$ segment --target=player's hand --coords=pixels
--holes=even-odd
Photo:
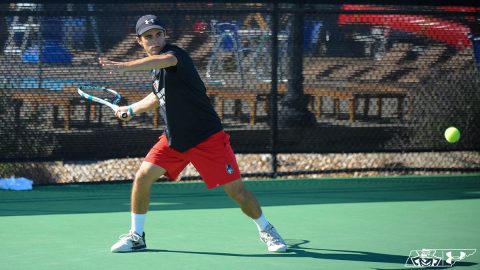
[[[109,60],[105,58],[99,58],[99,62],[102,67],[110,70],[110,74],[113,74],[114,72],[121,73],[123,74],[126,70],[126,66],[124,62],[118,62]]]
[[[127,121],[131,120],[133,116],[131,116],[128,112],[128,106],[120,106],[115,112],[115,116],[121,120],[123,121]],[[125,116],[127,117],[122,117]]]

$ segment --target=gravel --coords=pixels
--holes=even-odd
[[[465,173],[467,168],[471,171],[480,172],[480,152],[422,152],[420,153],[366,153],[344,154],[281,154],[277,155],[279,178],[353,177],[386,175]],[[136,171],[144,158],[126,158],[95,161],[61,162],[11,163],[0,163],[0,177],[4,178],[12,176],[30,178],[37,184],[122,181],[133,179]],[[237,159],[241,172],[245,175],[244,179],[270,178],[267,174],[271,172],[271,162],[272,158],[270,154],[236,154]],[[186,167],[181,176],[184,180],[199,179],[199,175],[191,164]],[[293,175],[284,175],[288,173]]]

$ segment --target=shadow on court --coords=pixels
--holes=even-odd
[[[399,269],[405,269],[405,264],[409,256],[401,255],[397,255],[373,252],[348,250],[328,249],[311,248],[303,247],[301,246],[307,244],[311,241],[305,240],[285,239],[289,247],[288,251],[284,253],[252,254],[244,254],[225,252],[205,252],[193,251],[175,250],[153,249],[148,249],[144,252],[174,253],[185,254],[210,255],[215,256],[240,257],[256,258],[261,257],[265,258],[278,257],[286,257],[311,258],[325,260],[334,260],[360,262],[383,263],[389,263],[398,265],[404,267]],[[454,267],[463,266],[474,266],[478,263],[466,262],[461,261],[455,263]],[[428,269],[431,267],[422,267],[422,269]],[[435,267],[435,269],[439,269],[439,267]]]
[[[411,201],[450,200],[476,199],[480,198],[480,175],[423,176],[368,178],[343,178],[255,181],[246,181],[250,190],[254,191],[263,206],[349,203],[376,202]],[[93,184],[42,186],[34,187],[33,191],[0,191],[0,216],[64,214],[118,212],[129,211],[130,183],[120,184]],[[158,183],[153,186],[150,211],[161,210],[203,209],[238,207],[224,194],[222,187],[208,191],[202,183]]]

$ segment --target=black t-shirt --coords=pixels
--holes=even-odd
[[[170,146],[178,151],[183,152],[195,146],[217,132],[222,130],[222,124],[207,95],[205,86],[198,73],[190,56],[182,49],[174,45],[168,44],[162,49],[161,54],[173,54],[177,59],[177,65],[159,70],[152,70],[153,87],[153,91],[159,100],[160,106],[160,111],[166,124],[165,132]]]

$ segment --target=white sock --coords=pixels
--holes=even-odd
[[[132,212],[131,215],[131,231],[133,231],[142,236],[144,232],[144,227],[146,216],[146,214],[137,214]]]
[[[259,231],[262,231],[270,224],[265,217],[263,213],[262,213],[260,217],[257,219],[253,219]]]

